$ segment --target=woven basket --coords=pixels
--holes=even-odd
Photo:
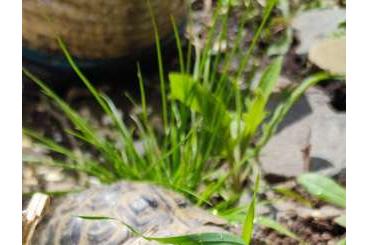
[[[112,59],[122,57],[131,56],[143,49],[153,46],[154,42],[154,34],[152,21],[147,3],[147,0],[23,0],[23,47],[43,53],[52,54],[60,54],[60,50],[55,39],[56,35],[62,37],[70,52],[79,59],[94,60]],[[162,40],[173,33],[170,15],[174,17],[178,25],[185,19],[186,9],[186,5],[185,0],[150,0]]]

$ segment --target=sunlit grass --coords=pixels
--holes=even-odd
[[[40,159],[41,163],[83,172],[96,177],[102,182],[111,183],[122,179],[149,181],[163,185],[184,193],[201,204],[210,204],[216,195],[223,198],[223,203],[216,203],[216,207],[220,209],[234,206],[240,196],[244,182],[251,170],[252,164],[289,110],[306,89],[322,80],[328,79],[330,75],[323,73],[314,75],[301,82],[273,112],[267,111],[266,107],[281,72],[283,57],[275,57],[262,73],[262,77],[254,91],[242,88],[239,83],[248,67],[254,49],[277,1],[269,0],[264,10],[261,23],[255,34],[247,51],[243,54],[239,47],[243,34],[239,31],[234,47],[224,54],[212,55],[212,49],[216,35],[215,27],[210,28],[204,49],[194,49],[196,58],[193,70],[189,64],[190,58],[184,56],[179,33],[173,18],[172,22],[178,50],[180,70],[171,72],[165,77],[158,29],[152,17],[155,33],[161,96],[163,133],[154,128],[150,119],[142,74],[138,64],[137,71],[141,98],[140,105],[143,112],[139,115],[130,115],[135,125],[128,127],[115,105],[107,96],[98,91],[78,67],[63,41],[58,38],[59,45],[71,67],[95,99],[97,104],[111,120],[119,141],[124,146],[119,148],[115,141],[100,136],[95,128],[42,81],[24,68],[23,73],[37,84],[45,95],[61,110],[73,125],[73,129],[69,133],[81,143],[93,148],[99,156],[93,157],[78,153],[38,134],[30,130],[24,130],[25,134],[29,135],[45,148],[64,156],[47,163]],[[220,24],[219,39],[227,39],[228,12],[223,13],[219,11],[223,6],[219,5],[215,12],[213,21]],[[229,68],[231,60],[238,54],[242,54],[242,58],[235,76],[230,74]],[[138,151],[135,145],[136,140],[143,142],[143,152]],[[243,30],[247,20],[245,12],[238,30]],[[231,193],[230,198],[223,197],[221,191]],[[222,73],[218,73],[219,64],[223,65]],[[190,47],[188,54],[192,52]]]

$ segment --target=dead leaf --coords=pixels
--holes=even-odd
[[[340,38],[330,38],[321,40],[314,43],[309,51],[308,58],[312,63],[316,65],[322,69],[338,75],[344,75],[346,72],[346,40],[345,36]]]

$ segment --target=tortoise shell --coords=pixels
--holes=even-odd
[[[123,221],[146,235],[158,237],[203,232],[226,232],[226,221],[214,216],[190,203],[186,198],[179,194],[161,187],[147,183],[140,183],[123,181],[113,185],[92,188],[77,194],[70,195],[61,201],[44,220],[37,230],[33,240],[33,244],[47,245],[56,244],[68,245],[97,244],[106,244],[110,245],[119,244],[158,244],[135,236],[125,227],[117,222],[104,220],[89,220],[83,219],[77,216],[106,216]]]

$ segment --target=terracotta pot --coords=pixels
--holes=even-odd
[[[152,22],[147,0],[23,0],[23,55],[35,60],[54,59],[61,53],[55,38],[59,36],[63,39],[72,55],[87,64],[105,60],[111,60],[135,55],[154,45],[154,34]],[[186,0],[150,0],[161,38],[165,39],[173,36],[173,32],[170,15],[174,17],[178,26],[184,23],[186,14]]]

